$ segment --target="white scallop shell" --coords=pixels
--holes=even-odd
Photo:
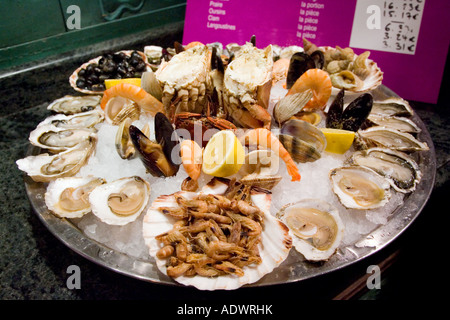
[[[370,59],[366,59],[366,64],[370,71],[369,75],[363,80],[363,84],[360,88],[353,90],[346,90],[345,92],[346,96],[358,94],[358,95],[367,92],[371,91],[375,89],[382,84],[383,77],[383,73],[376,63]],[[327,46],[319,47],[320,50],[325,51],[330,50],[334,50],[335,48]],[[332,87],[332,96],[337,95],[341,89]],[[357,56],[355,53],[354,60],[355,60]]]
[[[290,234],[293,240],[293,245],[297,251],[303,255],[308,261],[321,261],[329,259],[337,250],[342,240],[344,233],[344,225],[340,217],[338,210],[330,204],[320,199],[304,199],[297,202],[285,205],[277,215],[283,222],[283,215],[284,211],[293,206],[305,208],[314,208],[330,214],[334,219],[338,228],[338,232],[332,245],[326,250],[320,250],[313,246],[309,241],[299,238],[290,230]]]
[[[49,210],[57,215],[62,218],[80,218],[86,214],[91,211],[91,207],[76,211],[72,211],[68,212],[59,206],[59,200],[62,193],[66,188],[77,188],[86,184],[93,180],[98,179],[97,177],[90,176],[88,177],[71,177],[59,178],[55,180],[50,182],[46,190],[45,197],[45,202]]]
[[[259,250],[262,261],[260,265],[254,265],[243,267],[244,275],[240,277],[233,275],[226,275],[210,278],[199,276],[187,277],[189,276],[181,276],[173,279],[179,283],[188,286],[193,286],[201,290],[232,290],[247,284],[253,283],[259,280],[265,275],[269,273],[286,259],[292,246],[292,239],[289,234],[288,228],[280,221],[270,214],[270,203],[271,195],[266,193],[256,193],[251,195],[252,202],[261,209],[265,214],[264,228],[261,236],[262,240],[259,246]],[[156,254],[162,246],[155,238],[158,235],[171,230],[176,219],[167,216],[156,209],[159,207],[171,207],[178,206],[173,195],[164,195],[159,197],[154,201],[144,217],[143,226],[143,236],[146,244],[149,248],[150,255],[155,258],[159,270],[166,275],[166,260],[158,259]],[[223,183],[218,182],[213,186],[204,187],[201,192],[211,194],[221,194],[226,191],[227,186]],[[190,200],[198,194],[197,193],[181,191],[177,192]]]
[[[79,88],[76,86],[76,82],[78,78],[78,73],[81,69],[86,68],[89,64],[94,63],[98,63],[98,62],[102,57],[103,56],[99,56],[95,58],[94,58],[83,64],[73,72],[69,78],[69,82],[72,88],[77,91],[80,92],[87,94],[92,94],[99,95],[104,93],[101,91],[92,91],[84,89]],[[147,65],[147,70],[151,70],[151,68],[149,64],[148,63],[148,58],[143,52],[137,51],[141,56],[143,60]],[[130,56],[134,50],[122,50],[117,52],[122,52]]]
[[[136,177],[125,177],[99,186],[92,191],[89,196],[89,202],[90,202],[93,214],[106,224],[113,225],[125,225],[136,220],[141,214],[147,206],[150,195],[150,184],[141,178],[137,177],[145,182],[146,189],[145,200],[139,210],[134,214],[126,216],[120,216],[112,212],[108,205],[108,198],[111,193],[116,192],[126,183],[130,181],[130,179],[135,179]]]

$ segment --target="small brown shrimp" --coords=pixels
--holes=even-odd
[[[241,223],[239,222],[235,222],[232,227],[230,231],[230,233],[228,241],[230,243],[238,244],[240,239],[241,229]]]
[[[181,207],[190,211],[201,212],[207,212],[208,208],[206,202],[201,200],[195,199],[190,200],[178,194],[174,194],[175,198],[177,202]]]
[[[187,243],[187,240],[185,236],[178,230],[171,230],[171,231],[161,234],[155,237],[156,240],[161,241],[165,244],[167,245],[175,243]]]
[[[209,244],[206,254],[210,257],[217,260],[225,260],[229,258],[232,253],[235,254],[242,254],[244,249],[234,244],[222,241],[211,241]]]
[[[177,244],[176,244],[175,248],[176,256],[179,260],[184,261],[186,261],[186,259],[189,253],[189,249],[187,243],[181,242]]]
[[[174,247],[171,245],[167,245],[163,247],[156,253],[157,258],[161,259],[165,259],[172,255],[174,251]]]
[[[228,217],[223,215],[207,212],[198,212],[192,211],[194,212],[190,212],[193,217],[200,219],[211,219],[216,221],[220,223],[229,224],[233,221]]]
[[[332,91],[332,83],[328,73],[320,69],[309,69],[303,74],[299,77],[288,92],[287,95],[307,91],[305,90],[311,89],[313,96],[309,102],[305,105],[304,109],[313,108],[318,108],[323,109],[328,101],[331,95]]]
[[[116,97],[122,97],[133,101],[143,110],[154,116],[159,112],[164,113],[164,107],[162,103],[157,99],[140,87],[132,84],[126,83],[120,83],[104,91],[100,106],[104,110],[110,100]]]
[[[261,146],[270,149],[285,162],[289,174],[292,178],[292,181],[300,181],[301,177],[296,164],[289,153],[284,147],[280,141],[268,130],[264,128],[256,128],[258,129],[249,130],[242,136],[240,138],[241,143],[245,143],[245,145],[249,145],[249,144]]]
[[[195,267],[193,265],[188,263],[183,262],[175,266],[168,266],[166,270],[168,276],[174,278],[178,277],[183,275]]]
[[[185,209],[178,207],[159,207],[158,210],[164,214],[169,215],[176,218],[181,219],[183,219],[189,217],[189,215],[186,211]]]
[[[234,264],[228,261],[220,261],[222,262],[213,265],[213,267],[217,269],[225,272],[230,274],[234,274],[240,277],[244,275],[244,271],[240,268]]]
[[[236,204],[238,210],[242,213],[247,216],[251,216],[252,217],[256,215],[259,215],[261,210],[259,208],[252,205],[246,201],[242,200],[238,200]]]
[[[232,220],[236,222],[240,222],[242,226],[247,228],[250,229],[250,232],[246,233],[250,236],[258,235],[262,233],[262,229],[261,225],[257,222],[245,216],[238,214],[230,212],[227,212],[227,214]]]

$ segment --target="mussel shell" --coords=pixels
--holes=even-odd
[[[325,58],[323,52],[320,50],[316,50],[310,54],[310,57],[314,60],[316,69],[323,69],[323,68],[325,64]]]
[[[293,54],[291,58],[287,75],[286,84],[286,89],[290,89],[297,79],[304,73],[308,70],[316,68],[316,63],[314,59],[306,53],[302,52],[298,52]]]
[[[154,176],[161,177],[165,175],[158,166],[156,162],[161,154],[164,155],[162,151],[158,154],[158,152],[151,153],[144,149],[146,146],[150,146],[155,143],[153,142],[147,137],[134,125],[129,125],[129,132],[130,136],[135,148],[138,152],[138,154],[148,172]]]
[[[177,135],[172,124],[168,118],[162,113],[158,112],[155,116],[155,134],[156,142],[161,145],[164,153],[168,161],[174,166],[178,168],[181,161],[180,157],[178,152],[173,152],[174,148],[176,150],[179,140]]]
[[[373,103],[373,98],[371,94],[365,93],[358,97],[349,104],[344,110],[342,114],[342,127],[341,129],[355,132],[359,130],[362,124],[364,123],[371,111]]]
[[[344,106],[344,102],[345,90],[341,89],[331,104],[327,112],[326,125],[327,128],[336,128],[334,129],[340,128],[342,121],[342,115]]]

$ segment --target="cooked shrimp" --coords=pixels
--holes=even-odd
[[[286,58],[281,58],[274,62],[272,72],[272,81],[274,85],[277,82],[282,80],[286,80],[286,77],[289,69],[290,59]],[[285,86],[285,83],[283,83],[283,86]]]
[[[300,181],[301,176],[296,165],[288,151],[284,147],[280,141],[268,130],[264,128],[256,128],[258,129],[249,130],[242,136],[240,138],[241,143],[245,143],[245,145],[254,144],[270,149],[283,160],[286,164],[289,175],[292,177],[292,181]]]
[[[320,69],[309,69],[303,74],[299,77],[288,92],[287,95],[302,92],[308,89],[311,89],[313,93],[313,96],[309,102],[305,106],[305,108],[324,108],[327,102],[331,95],[332,89],[332,85],[331,80],[327,72]]]
[[[104,91],[103,97],[100,105],[103,110],[105,110],[107,103],[112,99],[116,97],[122,97],[133,101],[143,110],[153,116],[158,112],[164,113],[164,108],[162,103],[150,94],[140,87],[132,84],[126,83],[120,83]]]
[[[183,140],[180,144],[180,153],[183,166],[185,170],[189,177],[196,181],[199,177],[201,173],[202,163],[202,150],[200,146],[193,140]]]

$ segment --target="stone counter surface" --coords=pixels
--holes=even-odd
[[[0,179],[1,183],[0,202],[0,300],[128,300],[133,299],[172,300],[179,304],[185,301],[257,301],[262,302],[297,299],[332,299],[365,274],[369,265],[381,263],[394,252],[398,253],[395,261],[382,276],[382,287],[378,290],[373,290],[354,298],[369,299],[432,298],[438,294],[433,288],[438,286],[441,276],[445,277],[444,269],[437,266],[442,263],[442,258],[434,259],[448,243],[442,239],[448,228],[441,222],[442,216],[447,216],[449,179],[450,142],[448,137],[450,126],[450,115],[448,87],[448,70],[446,70],[438,104],[410,103],[428,128],[436,148],[437,170],[434,190],[427,204],[419,216],[408,229],[390,244],[375,254],[353,265],[326,275],[296,283],[257,288],[243,288],[229,292],[204,292],[191,288],[169,286],[137,280],[106,269],[73,252],[47,230],[33,211],[27,197],[22,172],[17,168],[15,161],[24,157],[29,147],[28,134],[50,113],[45,109],[49,102],[66,94],[74,93],[67,80],[72,71],[83,62],[96,55],[106,48],[121,49],[142,49],[146,44],[172,45],[173,41],[181,41],[182,28],[178,24],[165,30],[138,36],[130,39],[106,43],[67,55],[53,58],[38,66],[25,66],[20,70],[0,71]],[[81,289],[68,289],[67,281],[71,273],[67,268],[73,264],[81,269]]]

